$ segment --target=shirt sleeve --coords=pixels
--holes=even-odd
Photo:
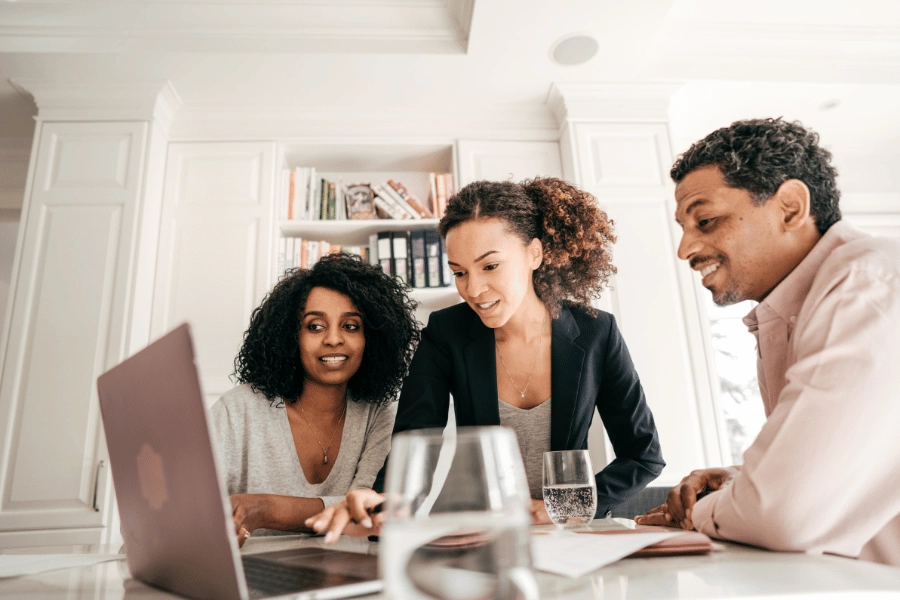
[[[372,415],[367,426],[365,443],[358,463],[356,472],[349,489],[372,488],[379,471],[384,465],[391,446],[391,438],[394,425],[397,403],[391,403],[372,408]],[[324,497],[323,502],[329,504]]]
[[[696,529],[709,535],[777,550],[824,552],[853,556],[897,514],[900,507],[900,447],[896,427],[900,420],[900,282],[882,271],[851,263],[809,294],[794,333],[794,363],[787,369],[785,385],[776,405],[757,438],[744,455],[744,465],[730,485],[698,501],[691,516]]]
[[[241,471],[242,457],[244,453],[244,444],[238,433],[243,430],[234,421],[235,415],[232,415],[223,396],[212,407],[210,411],[214,432],[213,438],[216,442],[215,446],[217,463],[221,473],[224,477],[229,496],[246,491],[242,485],[243,478]]]
[[[603,364],[602,382],[596,405],[615,454],[615,459],[596,475],[598,498],[598,515],[604,515],[611,509],[632,497],[660,474],[665,465],[663,459],[653,416],[648,405],[637,373],[624,340],[613,318]]]

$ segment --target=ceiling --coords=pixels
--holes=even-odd
[[[735,117],[779,113],[813,121],[836,136],[860,138],[862,131],[885,143],[900,138],[900,39],[900,2],[889,0],[757,0],[751,3],[708,0],[265,0],[256,3],[237,0],[0,0],[0,137],[28,136],[35,107],[7,81],[52,80],[88,87],[96,82],[170,81],[186,107],[211,110],[222,107],[285,110],[395,110],[430,108],[437,114],[488,107],[543,106],[552,82],[670,82],[687,84],[672,100],[673,121],[681,124],[674,137],[690,139]],[[559,39],[574,33],[591,35],[600,43],[598,55],[581,66],[563,66],[552,63],[549,50]]]

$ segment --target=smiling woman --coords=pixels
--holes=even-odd
[[[413,305],[401,283],[356,257],[329,254],[308,270],[293,270],[283,277],[253,314],[234,367],[240,385],[223,395],[212,408],[239,544],[257,530],[264,532],[301,530],[305,518],[342,499],[349,490],[371,486],[389,450],[395,409],[391,403],[397,396],[418,338]]]

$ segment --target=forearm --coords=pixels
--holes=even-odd
[[[658,476],[664,465],[651,462],[617,458],[595,476],[598,493],[598,507],[597,514],[601,516],[616,506],[630,499]]]
[[[257,528],[262,528],[283,531],[310,531],[304,525],[304,521],[310,517],[324,510],[324,502],[318,498],[295,497],[270,494],[265,494],[265,501],[266,507],[261,516],[261,521]]]

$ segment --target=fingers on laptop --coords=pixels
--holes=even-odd
[[[306,520],[305,525],[318,533],[327,532],[324,541],[328,544],[334,543],[349,525],[359,525],[346,530],[352,535],[369,535],[372,529],[381,525],[381,515],[372,515],[373,509],[383,502],[383,496],[369,489],[362,489],[349,492],[344,501],[328,507],[318,514]]]

